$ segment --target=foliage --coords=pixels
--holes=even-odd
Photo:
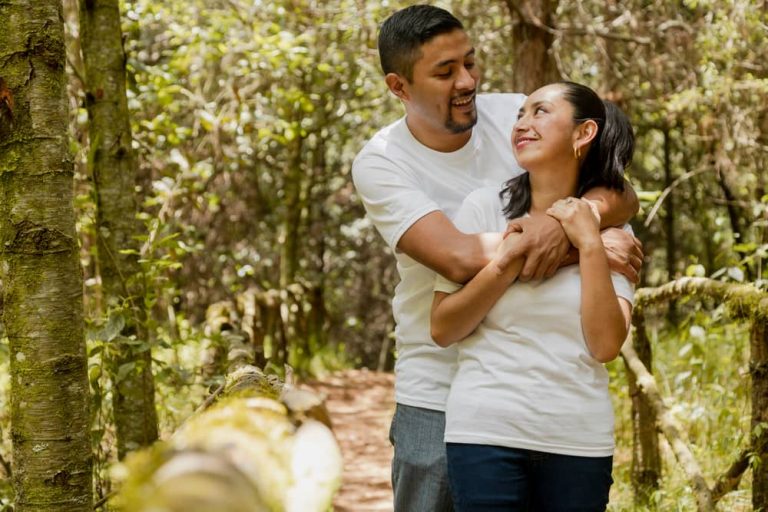
[[[349,176],[352,159],[367,138],[402,112],[382,81],[375,49],[377,23],[408,1],[214,0],[168,1],[126,0],[123,6],[132,129],[140,163],[139,194],[145,231],[139,238],[146,304],[162,431],[171,433],[222,380],[223,371],[212,354],[227,347],[228,339],[205,321],[212,304],[226,303],[233,335],[262,345],[269,367],[280,374],[288,362],[301,374],[316,374],[348,365],[391,368],[393,344],[390,300],[397,278],[391,255],[363,213]],[[585,82],[623,106],[636,128],[637,152],[629,176],[643,206],[633,226],[645,245],[646,263],[642,284],[656,285],[683,274],[766,284],[768,197],[765,172],[768,150],[768,63],[768,15],[756,0],[610,1],[555,2],[553,55],[563,77]],[[656,356],[656,375],[665,383],[665,396],[675,397],[675,411],[711,477],[723,471],[743,443],[747,431],[746,334],[716,309],[713,315],[695,305],[677,304],[649,319]],[[88,146],[74,3],[67,0],[72,146],[76,170],[76,200],[89,332],[89,372],[94,409],[92,425],[101,497],[111,490],[105,469],[114,453],[110,374],[102,359],[114,340],[122,309],[117,303],[103,316],[99,271],[95,256],[95,203],[87,161]],[[483,91],[507,91],[514,68],[509,42],[518,19],[507,1],[439,1],[462,18],[474,39],[484,71]],[[625,377],[619,363],[611,366],[619,423],[613,510],[631,510],[626,447],[630,441]],[[658,510],[684,510],[692,500],[668,452],[664,481],[658,500]],[[7,417],[2,415],[3,457],[8,460]],[[729,510],[740,509],[744,491],[730,496]],[[10,502],[10,490],[0,486],[0,499]],[[3,345],[0,361],[7,368],[7,348]]]
[[[687,318],[678,326],[665,325],[663,308],[656,308],[655,314],[647,319],[648,325],[656,326],[648,330],[654,353],[653,367],[660,389],[702,468],[707,480],[714,481],[749,444],[750,422],[750,387],[744,384],[749,375],[749,326],[742,321],[734,322],[723,308],[712,304],[700,304],[693,300],[682,306]],[[614,486],[612,490],[610,511],[635,511],[629,477],[632,440],[630,401],[623,362],[617,360],[609,366],[616,418],[617,448],[614,458]],[[663,464],[660,490],[655,496],[655,510],[693,510],[697,506],[686,477],[665,441],[662,445]],[[720,506],[722,510],[751,510],[748,473],[739,489],[724,498]]]

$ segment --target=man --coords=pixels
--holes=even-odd
[[[393,299],[398,357],[396,365],[396,410],[389,435],[395,450],[392,475],[396,511],[449,511],[453,509],[448,489],[443,438],[445,401],[455,365],[456,349],[441,349],[430,340],[429,319],[435,271],[456,282],[465,282],[488,263],[501,238],[500,234],[466,235],[457,230],[450,220],[468,193],[481,186],[501,184],[522,171],[514,160],[510,139],[517,113],[526,96],[519,94],[489,94],[477,96],[480,76],[474,49],[460,21],[443,9],[419,4],[396,12],[383,23],[379,36],[379,53],[387,87],[403,102],[407,116],[379,131],[362,149],[353,163],[353,180],[370,218],[389,246],[394,250],[401,279]],[[544,216],[519,222],[516,229],[522,230],[525,241],[522,251],[508,254],[505,262],[524,253],[527,259],[521,278],[540,278],[555,272],[570,247],[559,223]],[[638,201],[629,187],[625,196],[605,190],[593,190],[585,196],[597,203],[604,227],[622,224],[635,213]],[[606,242],[614,267],[636,281],[636,273],[630,262],[639,268],[642,255],[632,238],[614,229]]]

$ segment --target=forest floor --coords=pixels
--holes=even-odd
[[[390,480],[390,464],[393,451],[388,439],[389,426],[394,410],[394,376],[390,373],[382,373],[363,370],[348,370],[333,374],[318,381],[306,382],[307,387],[327,396],[326,405],[330,415],[334,432],[341,448],[344,464],[343,483],[334,500],[334,511],[339,512],[392,512],[392,492]]]

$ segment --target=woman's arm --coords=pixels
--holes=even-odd
[[[631,306],[625,299],[617,297],[613,285],[605,249],[600,241],[580,247],[581,301],[582,329],[590,352],[594,358],[603,363],[611,361],[618,356],[629,329]]]
[[[587,201],[573,198],[556,202],[547,212],[561,222],[571,242],[579,251],[580,256],[582,329],[591,355],[597,360],[604,363],[616,358],[627,335],[630,321],[631,307],[626,300],[618,298],[614,289],[606,252],[600,237],[598,221]]]
[[[462,340],[474,331],[500,297],[514,281],[522,268],[523,258],[518,258],[510,262],[504,271],[499,272],[497,258],[519,239],[519,235],[513,234],[506,238],[498,248],[496,257],[482,269],[462,288],[451,294],[435,291],[431,314],[431,336],[438,345],[445,347]]]

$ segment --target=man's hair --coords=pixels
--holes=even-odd
[[[461,22],[449,12],[441,8],[428,5],[414,5],[397,11],[385,20],[380,29],[378,40],[378,47],[381,65],[384,74],[395,73],[405,78],[411,83],[413,76],[413,68],[415,63],[421,55],[420,49],[422,45],[437,36],[458,29],[464,30]]]

